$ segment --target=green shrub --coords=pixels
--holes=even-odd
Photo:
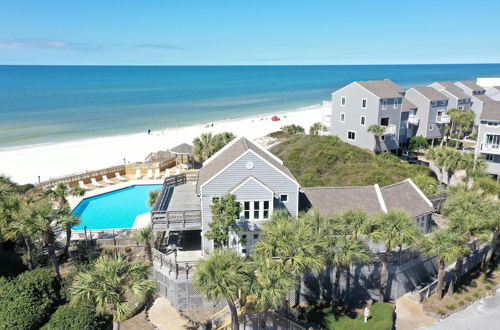
[[[430,145],[427,139],[421,136],[414,136],[409,139],[409,149],[412,151],[420,150],[424,149],[428,149]]]
[[[465,305],[465,301],[463,300],[459,300],[458,303],[458,305],[462,306]]]
[[[493,286],[489,283],[485,285],[485,289],[488,290],[492,290],[493,288]]]
[[[473,294],[474,299],[475,298],[479,298],[480,297],[480,293],[477,291],[476,290]]]
[[[457,141],[458,140],[454,140],[450,139],[449,141],[448,139],[448,147],[456,147]]]
[[[56,287],[56,282],[51,269],[46,268],[43,268],[23,273],[11,280],[1,279],[0,284],[0,329],[35,329],[40,327],[48,318],[52,312],[57,302]]]
[[[73,330],[78,330],[82,329],[91,330],[103,329],[105,327],[106,319],[97,316],[94,308],[90,306],[79,304],[71,305],[70,303],[59,307],[51,317],[49,321],[41,330],[58,330],[62,329]]]
[[[452,303],[448,304],[447,303],[445,307],[449,310],[451,311],[456,309],[456,305]]]
[[[445,312],[443,309],[439,309],[435,312],[439,315],[441,315],[441,316],[446,314],[446,310]]]
[[[463,298],[468,301],[469,301],[469,302],[473,300],[473,298],[471,296],[467,295]]]

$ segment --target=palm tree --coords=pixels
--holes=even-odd
[[[144,244],[144,250],[148,260],[152,261],[152,245],[151,243],[153,238],[153,234],[152,227],[150,226],[146,226],[148,227],[145,227],[140,230],[135,230],[133,233],[133,239],[142,244]]]
[[[373,134],[375,139],[375,150],[376,152],[380,151],[380,138],[384,133],[385,135],[386,128],[380,125],[370,125],[367,130],[368,132]]]
[[[299,125],[291,124],[290,125],[286,125],[282,127],[281,126],[281,131],[285,132],[286,134],[293,135],[299,135],[304,134],[305,131],[303,127]]]
[[[205,295],[206,299],[219,302],[223,299],[227,301],[231,314],[231,328],[235,330],[239,329],[239,323],[236,302],[239,297],[239,291],[248,289],[253,273],[248,263],[234,252],[230,250],[215,249],[208,259],[202,259],[197,263],[193,281],[194,287]]]
[[[266,312],[270,309],[278,309],[283,306],[284,301],[288,295],[294,288],[296,283],[293,275],[282,268],[280,262],[275,260],[266,259],[257,261],[254,281],[251,292],[254,299],[253,303],[258,311]]]
[[[485,225],[486,229],[491,232],[490,239],[490,247],[485,258],[483,269],[485,272],[489,269],[491,269],[493,265],[492,260],[492,256],[496,255],[499,243],[500,237],[500,207],[498,203],[493,206],[495,210],[491,214],[486,220]]]
[[[466,254],[470,249],[466,242],[460,234],[449,229],[439,229],[424,238],[422,245],[426,254],[432,256],[437,256],[439,260],[438,281],[436,289],[439,299],[442,299],[443,287],[446,263],[454,261]]]
[[[370,259],[370,251],[364,242],[354,239],[347,235],[341,235],[334,238],[335,242],[331,256],[332,256],[332,262],[336,269],[333,293],[335,299],[339,300],[339,289],[341,273],[344,269],[348,277],[350,276],[351,266],[354,262],[368,262]]]
[[[102,315],[108,313],[113,314],[113,329],[119,329],[119,323],[123,322],[130,316],[131,310],[129,302],[129,298],[133,296],[139,299],[147,297],[153,292],[154,286],[154,282],[149,279],[149,265],[138,261],[128,261],[124,255],[119,253],[115,253],[111,255],[103,255],[96,260],[91,270],[77,274],[70,290],[70,294],[74,302],[79,302],[94,305],[98,314]]]
[[[214,135],[215,147],[214,153],[221,149],[227,144],[232,141],[235,137],[233,133],[229,132],[222,132],[218,134]]]
[[[450,181],[456,171],[463,169],[464,164],[463,160],[463,156],[462,153],[456,150],[449,148],[445,148],[444,153],[444,164],[446,168],[447,174],[447,185],[450,185]]]
[[[453,118],[454,120],[453,121],[458,129],[458,140],[456,146],[457,149],[461,148],[460,147],[460,141],[459,141],[462,137],[463,133],[471,128],[474,123],[475,119],[475,113],[471,110],[457,110],[453,112],[452,113]]]
[[[297,296],[300,292],[301,278],[303,271],[310,270],[320,272],[325,266],[325,259],[322,253],[325,243],[316,238],[315,231],[313,227],[305,221],[292,216],[285,210],[275,210],[269,222],[264,223],[263,232],[264,239],[256,243],[254,247],[254,254],[256,258],[278,260],[285,271],[293,273],[297,280]]]
[[[149,193],[148,205],[152,208],[158,198],[159,194],[160,194],[160,190],[151,190]]]
[[[85,190],[78,186],[69,189],[66,183],[61,182],[56,185],[56,188],[46,190],[44,194],[51,199],[57,202],[59,208],[69,206],[67,199],[70,196],[82,197],[85,193]],[[76,218],[70,219],[65,223],[66,235],[66,244],[64,248],[64,254],[67,258],[69,255],[69,248],[71,240],[71,230],[72,226],[80,224],[79,223]]]
[[[415,223],[407,213],[401,210],[390,209],[387,213],[380,214],[375,218],[376,228],[372,235],[375,241],[383,241],[385,248],[385,253],[383,254],[382,267],[380,279],[380,288],[379,301],[383,303],[388,279],[388,267],[389,259],[394,248],[406,245],[410,246],[414,245],[421,236],[421,232],[417,227]]]
[[[446,147],[433,147],[428,150],[428,151],[426,155],[428,159],[429,159],[435,162],[433,163],[439,168],[441,179],[440,177],[440,182],[446,182],[445,179],[445,173],[448,173],[446,166],[447,162],[447,156],[446,151],[450,149]]]
[[[212,133],[208,132],[209,133],[204,133],[199,136],[201,137],[196,137],[193,141],[193,153],[195,160],[201,163],[205,161],[215,153],[215,146],[214,139]]]
[[[462,167],[466,172],[465,181],[466,185],[472,183],[473,185],[475,181],[480,178],[485,176],[486,163],[485,158],[481,155],[476,157],[473,153],[466,153],[462,155]]]
[[[318,135],[319,133],[319,131],[323,131],[327,129],[327,127],[320,122],[315,122],[309,129],[309,134],[312,135]]]
[[[340,218],[342,222],[346,232],[352,240],[357,241],[361,235],[369,235],[374,228],[373,220],[366,214],[366,212],[360,209],[356,209],[354,210],[349,210],[342,214]]]

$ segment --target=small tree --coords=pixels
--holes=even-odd
[[[309,134],[312,135],[319,135],[319,131],[323,131],[327,129],[327,127],[320,122],[316,122],[310,127],[309,132]]]
[[[236,200],[236,196],[231,194],[227,194],[219,198],[214,199],[213,203],[211,206],[212,219],[209,224],[210,230],[206,233],[206,237],[214,241],[216,247],[228,246],[229,234],[230,232],[236,230],[236,220],[240,217],[241,207],[240,203]]]
[[[160,190],[153,190],[149,192],[149,193],[148,205],[152,208],[158,198],[159,194],[160,194]]]
[[[409,144],[408,146],[411,151],[415,151],[419,150],[428,149],[430,145],[428,141],[428,140],[421,136],[414,136],[409,139]]]
[[[380,151],[380,137],[384,134],[386,129],[382,126],[378,125],[370,125],[367,130],[368,132],[373,134],[375,139],[375,151],[378,152]]]
[[[305,133],[305,129],[301,126],[300,125],[290,124],[291,125],[286,125],[282,127],[281,126],[281,130],[287,134],[292,135],[296,135],[303,134]]]
[[[135,230],[133,233],[133,239],[140,243],[144,244],[144,251],[147,257],[151,262],[152,258],[152,239],[153,233],[152,228],[150,225],[139,230]]]
[[[196,137],[193,141],[193,154],[196,161],[201,162],[205,161],[236,137],[230,132],[224,132],[214,135],[211,132],[200,134],[200,137]]]

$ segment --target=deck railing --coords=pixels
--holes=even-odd
[[[153,262],[159,266],[159,269],[167,270],[169,275],[174,273],[176,280],[179,276],[183,275],[187,278],[193,274],[194,270],[197,260],[181,261],[177,261],[176,254],[173,253],[169,255],[167,255],[152,247]]]
[[[199,228],[201,225],[201,211],[197,210],[188,210],[184,211],[158,211],[152,212],[152,219],[153,225],[165,225],[167,229],[180,229]]]

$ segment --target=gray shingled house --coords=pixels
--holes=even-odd
[[[346,142],[365,149],[381,151],[394,150],[399,148],[400,124],[404,90],[390,80],[375,80],[371,81],[356,81],[332,93],[332,101],[331,134],[337,136]],[[372,133],[367,132],[367,128],[372,125],[380,125],[385,127],[385,133],[381,136],[378,147]]]
[[[487,164],[486,172],[492,174],[499,180],[500,176],[500,101],[495,101],[491,100],[485,100],[480,117],[480,120],[478,130],[477,142],[475,152],[476,156],[481,155],[485,157]],[[485,94],[480,96],[486,98]]]

